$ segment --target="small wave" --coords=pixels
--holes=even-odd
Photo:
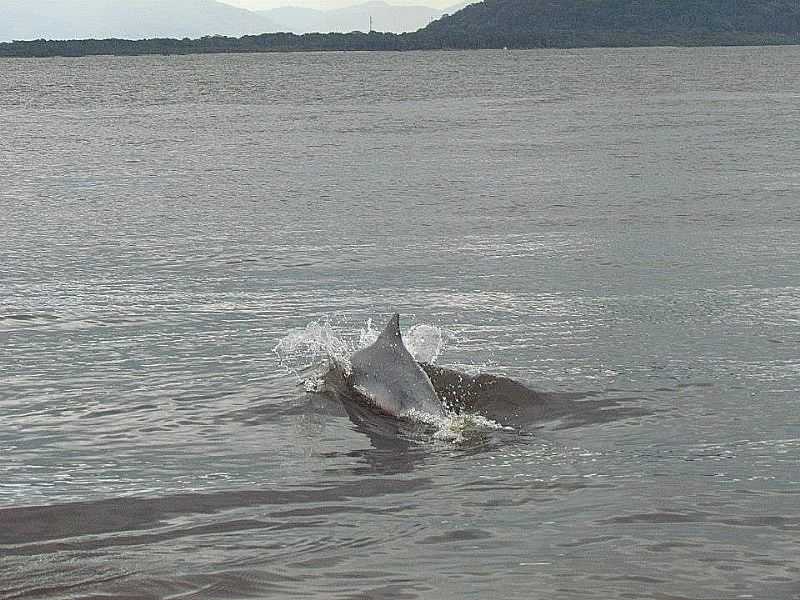
[[[59,318],[55,315],[44,313],[18,313],[16,314],[0,314],[0,322],[12,322],[16,321],[21,322],[32,322],[37,321],[46,322],[56,320]]]

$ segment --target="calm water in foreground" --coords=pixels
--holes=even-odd
[[[0,598],[526,598],[797,599],[800,589],[800,47],[772,48],[256,55],[0,61]],[[424,432],[391,438],[362,429],[330,398],[305,392],[302,379],[324,361],[309,351],[287,356],[272,351],[286,335],[330,319],[339,338],[352,341],[367,318],[381,321],[397,309],[404,325],[432,324],[446,335],[438,364],[510,376],[569,404],[568,413],[455,445]]]

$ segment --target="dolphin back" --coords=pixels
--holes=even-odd
[[[389,321],[383,331],[372,345],[357,352],[351,358],[351,385],[361,394],[365,396],[379,408],[389,414],[402,417],[414,409],[436,416],[444,416],[444,409],[429,378],[404,345],[399,326],[399,314],[395,313]]]

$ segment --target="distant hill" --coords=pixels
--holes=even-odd
[[[155,39],[137,42],[123,39],[50,42],[38,41],[0,45],[0,56],[76,56],[106,54],[187,54],[191,53],[362,50],[387,50],[573,47],[681,45],[686,46],[800,44],[800,0],[483,0],[451,15],[444,16],[415,32],[401,34],[372,32],[294,34],[287,32],[244,36],[240,38],[216,36],[193,40]],[[205,8],[218,4],[209,0],[177,0],[169,6]],[[102,0],[64,0],[62,4],[88,4]],[[211,30],[223,33],[224,20],[220,17]],[[250,23],[251,30],[261,30],[269,25]],[[135,0],[139,5],[156,4],[156,0]],[[124,37],[145,37],[138,28],[136,33]],[[143,22],[148,23],[151,16],[143,15]],[[152,6],[154,14],[159,15],[158,7]],[[32,5],[46,0],[31,0]],[[103,0],[107,5],[115,0]]]
[[[158,37],[197,37],[214,34],[239,36],[277,30],[278,26],[264,16],[212,0],[0,0],[0,40],[31,39],[125,38],[134,39]]]
[[[434,20],[442,16],[443,12],[426,6],[394,5],[380,1],[372,1],[340,9],[320,10],[288,6],[280,8],[257,12],[279,25],[283,31],[288,31],[299,34],[314,32],[326,33],[335,32],[368,31],[371,16],[373,30],[398,33],[414,31],[426,26]]]
[[[780,34],[797,35],[800,31],[800,1],[796,0],[485,0],[466,7],[455,14],[441,18],[416,34],[419,43],[431,46],[454,47],[535,47],[545,45],[633,45],[700,40],[705,36],[734,39],[737,34]]]

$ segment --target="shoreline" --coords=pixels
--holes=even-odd
[[[580,33],[558,32],[537,34],[524,39],[502,36],[490,40],[477,38],[468,43],[447,44],[442,40],[416,40],[416,33],[406,34],[368,33],[353,32],[346,34],[307,34],[301,35],[280,33],[238,37],[210,36],[194,39],[159,38],[132,40],[118,38],[69,40],[21,40],[10,42],[0,42],[0,58],[76,58],[92,56],[175,56],[202,54],[250,54],[267,53],[375,51],[402,52],[407,51],[576,49],[589,48],[708,47],[742,47],[793,46],[800,45],[800,34],[750,33],[715,32],[711,33],[649,35],[630,32],[614,32]]]

